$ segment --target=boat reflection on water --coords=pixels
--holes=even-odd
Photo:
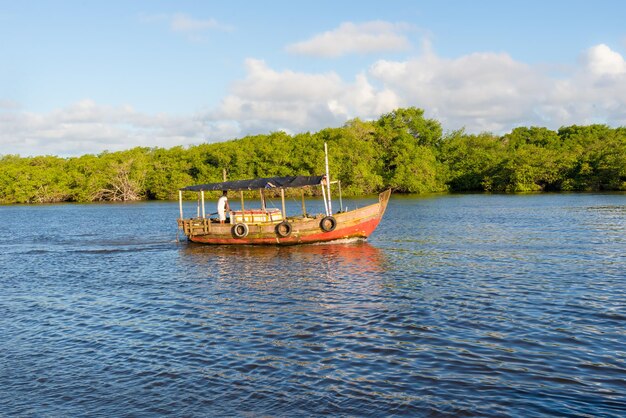
[[[181,245],[181,252],[185,257],[184,261],[206,266],[211,269],[219,276],[224,275],[255,278],[286,278],[294,275],[305,276],[312,278],[327,277],[340,278],[344,276],[364,276],[374,273],[381,273],[384,269],[384,252],[363,240],[344,240],[330,243],[290,246],[209,246],[189,242]]]

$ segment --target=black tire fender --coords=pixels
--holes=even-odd
[[[291,234],[292,230],[292,226],[289,222],[285,221],[282,222],[276,225],[275,230],[276,234],[280,237],[283,238],[287,237]]]
[[[248,235],[249,231],[249,230],[248,226],[244,223],[238,223],[233,226],[231,231],[232,231],[233,236],[237,238],[244,238]]]
[[[337,223],[336,219],[332,216],[325,216],[320,222],[320,227],[323,231],[327,232],[331,232],[332,231],[336,228],[337,224]]]

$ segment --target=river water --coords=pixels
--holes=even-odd
[[[51,417],[84,416],[446,416],[626,416],[626,194],[548,194],[544,195],[447,195],[423,197],[393,196],[384,219],[368,242],[292,247],[207,247],[176,241],[177,203],[0,206],[0,416]],[[349,208],[370,203],[371,198],[345,201]],[[300,204],[290,201],[290,212]]]

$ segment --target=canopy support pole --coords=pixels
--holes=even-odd
[[[179,190],[179,205],[180,219],[183,219],[183,209],[182,196],[182,192],[183,191]]]
[[[259,189],[261,200],[261,208],[265,213],[266,211],[266,203],[264,194],[264,190],[263,189]]]
[[[341,182],[339,179],[338,184],[339,194],[340,208],[340,212],[343,212],[342,194],[341,186]]]
[[[201,191],[202,207],[202,218],[204,219],[206,217],[205,214],[205,200],[204,191]]]
[[[307,216],[306,210],[305,203],[304,189],[301,189],[302,208],[302,213],[304,218],[308,217]]]
[[[286,212],[285,201],[285,197],[284,188],[281,188],[281,192],[282,210],[282,214],[283,220],[286,220]]]
[[[324,185],[324,180],[322,180],[321,185],[322,192],[325,209],[326,216],[329,216],[328,206],[328,202],[326,198],[325,186]]]
[[[240,191],[241,204],[242,218],[242,222],[246,223],[245,222],[245,215],[244,198],[244,192],[242,191]]]
[[[324,144],[325,158],[326,178],[328,190],[328,195],[327,214],[329,217],[332,213],[331,191],[330,190],[330,176],[329,171],[328,154],[327,143],[325,142]]]
[[[199,218],[200,216],[200,195],[198,192],[197,197],[197,206],[196,217]]]

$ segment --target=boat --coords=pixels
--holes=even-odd
[[[325,143],[326,159],[326,174],[315,176],[289,176],[227,181],[189,186],[179,189],[179,211],[178,226],[191,242],[206,244],[237,245],[292,245],[316,243],[350,239],[367,239],[377,227],[385,212],[391,193],[391,188],[379,194],[377,202],[364,207],[351,210],[344,210],[341,195],[341,182],[329,180],[327,147]],[[241,198],[241,210],[230,210],[229,221],[222,223],[217,219],[207,216],[205,209],[205,191],[239,191]],[[306,212],[304,189],[308,187],[321,187],[325,213],[313,215]],[[301,188],[302,204],[302,213],[295,215],[286,214],[285,189]],[[194,192],[198,193],[196,217],[185,218],[183,212],[183,192]],[[260,194],[261,208],[246,209],[244,199],[244,191],[258,190]],[[268,190],[280,191],[282,210],[275,208],[267,208],[265,196]],[[334,214],[332,208],[331,187],[334,183],[339,189],[339,197],[340,209]]]

